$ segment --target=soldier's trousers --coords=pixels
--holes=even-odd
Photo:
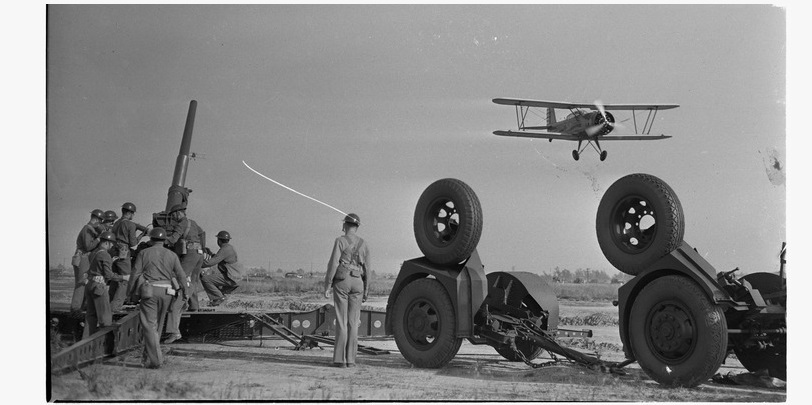
[[[139,317],[142,329],[142,333],[144,345],[144,350],[145,366],[152,368],[159,368],[163,363],[163,357],[160,348],[160,337],[167,311],[172,303],[173,296],[166,294],[166,287],[152,287],[153,296],[149,298],[142,298],[139,304]]]
[[[85,287],[87,283],[87,272],[90,266],[88,253],[80,254],[79,266],[73,266],[75,279],[75,286],[71,302],[70,309],[72,311],[78,311],[83,309],[85,301]]]
[[[188,302],[188,308],[191,310],[199,310],[199,303],[197,297],[197,292],[201,289],[197,286],[200,285],[200,275],[202,270],[203,256],[194,250],[191,250],[181,258],[181,265],[186,275],[191,278],[191,284],[187,291],[187,296],[183,296],[179,291],[178,299],[174,300],[167,313],[166,328],[166,333],[171,334],[180,334],[179,326],[184,305]],[[187,280],[178,280],[179,283],[185,283]]]
[[[335,307],[336,319],[336,333],[333,360],[334,363],[338,363],[355,364],[358,344],[358,328],[360,324],[360,313],[363,291],[363,280],[359,277],[348,276],[347,279],[333,282],[333,298]]]
[[[120,311],[127,297],[128,281],[110,281],[110,306],[112,311],[116,312]],[[131,272],[131,262],[128,257],[123,259],[118,260],[113,263],[113,270],[116,274],[123,275],[129,275]]]
[[[85,287],[85,300],[87,304],[84,333],[83,337],[86,337],[96,332],[99,328],[112,325],[112,313],[110,307],[108,291],[108,287],[102,283],[98,283],[94,281],[89,281]],[[100,292],[99,296],[94,291]]]
[[[191,285],[189,289],[189,308],[193,310],[199,309],[199,303],[197,297],[197,293],[200,292],[202,265],[204,260],[203,255],[199,254],[196,250],[189,250],[188,253],[181,257],[181,265],[186,275],[191,278]]]
[[[238,287],[238,283],[228,277],[216,268],[213,268],[209,273],[201,276],[201,283],[208,296],[211,301],[222,299],[224,294],[230,293]]]

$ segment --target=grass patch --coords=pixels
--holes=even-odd
[[[596,301],[610,302],[617,299],[618,288],[618,284],[586,284],[564,283],[554,283],[552,286],[558,299],[562,299],[578,301],[589,301],[598,302]]]
[[[619,322],[617,314],[601,313],[594,313],[585,316],[581,315],[570,317],[560,317],[559,321],[561,325],[574,326],[618,326]]]

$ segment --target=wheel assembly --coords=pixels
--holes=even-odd
[[[438,368],[443,366],[453,359],[460,347],[463,338],[456,338],[456,317],[451,300],[444,288],[437,280],[424,278],[416,280],[405,286],[397,296],[392,313],[394,317],[393,330],[395,341],[402,355],[411,363],[418,367],[429,368]]]
[[[414,232],[417,243],[421,251],[431,262],[441,265],[457,264],[467,259],[476,247],[480,238],[483,225],[482,212],[479,200],[471,188],[460,180],[447,178],[439,180],[431,184],[420,197],[415,210],[414,221]]]
[[[726,355],[728,336],[725,315],[721,308],[710,301],[700,287],[691,280],[682,276],[671,275],[658,278],[644,287],[635,300],[631,309],[629,324],[629,336],[631,348],[635,358],[645,372],[658,383],[669,386],[694,387],[708,380],[719,368]]]
[[[597,213],[596,224],[597,237],[600,247],[608,261],[619,270],[630,275],[636,275],[652,263],[673,251],[681,244],[684,232],[684,219],[681,205],[674,191],[664,182],[658,178],[647,174],[632,174],[619,179],[609,187],[601,200]]]
[[[757,331],[753,333],[732,335],[731,339],[734,345],[734,352],[741,363],[749,372],[761,372],[766,370],[770,376],[786,380],[786,333],[767,333],[763,331],[786,331],[786,317],[765,317],[763,318],[747,318],[743,321],[741,326],[747,329]],[[770,273],[753,273],[744,276],[740,279],[748,282],[752,288],[757,290],[765,300],[767,304],[776,305],[786,310],[786,295],[781,276]]]
[[[542,330],[551,331],[557,327],[559,307],[554,291],[541,277],[536,274],[525,272],[495,272],[487,274],[488,286],[488,296],[484,303],[491,314],[513,317],[517,319],[532,319]],[[508,361],[529,361],[538,357],[544,349],[532,341],[523,339],[515,339],[514,344],[498,345],[494,346],[495,350]]]

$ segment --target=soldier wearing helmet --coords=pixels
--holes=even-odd
[[[205,274],[201,278],[202,285],[210,300],[210,306],[218,306],[224,302],[226,298],[226,294],[229,294],[239,287],[238,282],[242,277],[242,266],[238,261],[237,253],[233,246],[230,244],[231,236],[229,232],[222,230],[216,235],[219,248],[218,252],[208,259],[204,261],[203,267],[207,268],[216,266],[216,269]]]
[[[117,239],[116,252],[118,259],[113,262],[113,270],[116,274],[123,275],[129,275],[131,271],[131,266],[134,259],[134,251],[138,245],[141,237],[137,236],[137,231],[146,232],[148,228],[134,222],[133,219],[136,209],[135,205],[129,201],[123,204],[121,209],[122,215],[114,224],[111,230]],[[121,310],[123,304],[127,297],[127,284],[116,281],[112,281],[110,285],[111,311],[115,312]]]
[[[176,300],[168,314],[166,333],[168,335],[164,343],[171,343],[181,338],[179,326],[184,306],[187,306],[189,311],[196,311],[200,308],[197,293],[201,290],[199,286],[203,262],[203,250],[205,246],[205,232],[199,227],[197,223],[186,216],[186,207],[182,204],[177,204],[169,209],[172,220],[167,230],[167,237],[166,244],[174,249],[179,258],[184,271],[188,278],[191,286],[183,299]]]
[[[185,282],[186,276],[177,255],[162,246],[166,238],[166,231],[159,226],[150,230],[150,246],[137,254],[133,267],[128,290],[134,301],[138,301],[145,356],[145,365],[150,368],[159,368],[163,363],[163,357],[160,348],[160,334],[163,329],[164,323],[168,309],[172,306],[173,301],[181,298],[189,285]]]
[[[98,208],[90,212],[91,216],[89,222],[83,226],[77,237],[76,244],[76,249],[71,262],[74,269],[75,285],[70,307],[71,311],[78,311],[84,308],[85,286],[87,283],[87,272],[90,266],[89,257],[90,253],[95,250],[99,243],[99,232],[97,228],[103,219],[104,212]]]
[[[361,303],[366,301],[368,297],[371,270],[369,249],[364,240],[356,235],[357,230],[361,223],[359,216],[351,213],[344,218],[342,228],[344,235],[336,238],[325,278],[325,298],[329,298],[332,291],[336,315],[336,337],[333,358],[333,364],[337,367],[354,367],[358,345],[357,341]]]
[[[116,244],[116,237],[112,232],[106,231],[99,235],[99,242],[97,247],[89,256],[88,282],[85,288],[85,298],[88,303],[85,320],[85,337],[96,332],[98,328],[112,325],[112,315],[107,283],[111,281],[127,281],[129,277],[115,274],[112,270],[112,259],[109,252]]]
[[[108,231],[112,230],[112,228],[118,217],[115,211],[111,210],[108,210],[104,212],[104,218],[102,222],[102,226],[104,230],[104,231]]]

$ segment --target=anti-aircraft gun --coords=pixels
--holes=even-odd
[[[190,160],[194,157],[190,150],[192,136],[195,118],[197,104],[197,100],[191,100],[190,102],[182,139],[173,174],[172,182],[168,192],[165,210],[157,213],[153,213],[152,226],[169,229],[175,222],[169,212],[172,207],[179,204],[185,207],[188,203],[189,195],[193,190],[185,187],[186,177]],[[137,250],[145,249],[147,246],[146,242],[142,242],[139,246]]]
[[[172,207],[178,204],[185,206],[188,204],[189,194],[193,191],[185,186],[185,184],[189,161],[192,157],[190,149],[197,104],[196,100],[191,100],[190,103],[183,135],[173,174],[172,183],[168,191],[167,201],[165,210],[161,212],[153,214],[153,226],[167,227],[171,222],[169,211]]]

